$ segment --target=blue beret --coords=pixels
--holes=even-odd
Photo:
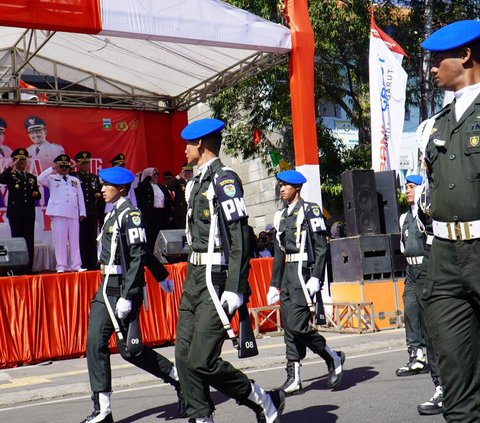
[[[220,120],[216,119],[209,118],[205,118],[193,122],[188,125],[182,130],[181,135],[182,138],[187,141],[194,140],[201,138],[209,134],[217,132],[223,130],[225,126],[224,122]]]
[[[109,168],[103,169],[99,171],[99,177],[105,182],[114,185],[124,185],[132,183],[135,179],[135,175],[129,170],[123,167],[116,166]]]
[[[406,182],[408,183],[412,183],[417,185],[421,185],[423,182],[423,177],[419,175],[410,175],[406,176]]]
[[[480,37],[480,20],[461,20],[445,26],[431,34],[426,40],[421,43],[421,47],[426,50],[437,51],[444,51],[449,50],[466,45],[471,42],[474,41]]]
[[[24,122],[24,125],[27,130],[27,131],[39,129],[43,129],[46,125],[43,119],[42,119],[37,116],[32,116],[34,115],[27,117]]]
[[[288,171],[279,172],[276,176],[278,180],[287,184],[294,185],[299,185],[303,184],[308,181],[307,180],[304,175],[297,171],[293,170],[286,170]]]

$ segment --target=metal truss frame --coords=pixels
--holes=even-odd
[[[46,43],[53,37],[56,31],[46,31],[29,29],[24,31],[22,35],[10,49],[11,63],[0,66],[0,104],[32,104],[32,100],[22,94],[29,94],[36,101],[33,90],[19,88],[19,81],[22,73],[27,69],[35,74],[40,75],[32,62],[34,58],[48,64],[52,71],[50,75],[43,75],[48,89],[41,88],[37,91],[48,96],[48,105],[55,106],[145,110],[149,111],[170,112],[177,110],[187,110],[196,104],[206,101],[220,92],[273,67],[288,61],[288,54],[281,55],[264,52],[258,52],[252,55],[175,97],[169,96],[162,96],[125,83],[42,57],[41,50]],[[58,71],[60,67],[71,69],[83,76],[74,82],[60,79]]]

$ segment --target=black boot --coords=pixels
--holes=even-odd
[[[443,413],[443,388],[438,378],[436,377],[432,377],[435,387],[435,392],[433,396],[427,401],[417,406],[417,410],[420,415],[434,415]]]
[[[179,418],[183,418],[187,417],[186,412],[186,406],[181,388],[179,381],[176,380],[169,376],[168,376],[164,378],[164,382],[168,383],[174,387],[176,391],[178,399],[177,415]]]
[[[343,365],[345,361],[345,354],[340,351],[336,351],[325,345],[325,348],[319,355],[326,361],[327,367],[329,373],[327,382],[327,386],[332,389],[336,387],[340,384],[343,377]]]
[[[91,397],[94,407],[93,411],[86,419],[81,422],[84,423],[114,423],[113,418],[111,412],[102,418],[101,414],[101,410],[99,396],[99,392],[94,392]]]
[[[286,397],[287,396],[295,395],[303,393],[303,390],[300,375],[300,363],[297,361],[288,361],[286,366],[287,378],[283,385],[279,388],[284,391]]]
[[[401,367],[396,370],[396,375],[400,377],[403,376],[408,376],[420,374],[424,374],[429,372],[429,367],[426,362],[425,357],[422,349],[410,346],[408,349],[409,357],[409,361],[405,365]]]
[[[282,415],[285,404],[285,396],[282,389],[275,389],[267,392],[257,385],[252,382],[252,390],[247,399],[243,403],[248,406],[256,412],[257,422],[264,423],[279,423]],[[262,411],[260,412],[255,411],[260,409],[247,405],[251,403],[260,407]],[[244,403],[248,401],[248,404]]]

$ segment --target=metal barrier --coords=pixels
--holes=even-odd
[[[316,326],[319,331],[330,331],[344,333],[358,333],[375,332],[374,312],[373,303],[363,303],[343,302],[341,303],[323,303],[327,311],[330,306],[332,309],[332,313],[326,313],[327,325]],[[261,333],[272,332],[279,334],[283,333],[279,305],[274,305],[270,306],[258,307],[248,309],[254,321],[254,336],[259,337]]]

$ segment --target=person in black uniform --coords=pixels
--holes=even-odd
[[[188,206],[187,239],[191,247],[184,289],[180,304],[176,337],[175,356],[181,384],[184,393],[189,422],[213,422],[214,405],[209,394],[210,386],[254,410],[259,422],[278,423],[285,404],[282,390],[266,392],[228,362],[219,357],[226,337],[226,332],[213,301],[220,301],[229,316],[247,300],[250,293],[248,282],[249,259],[248,234],[248,215],[243,196],[242,184],[237,174],[232,170],[224,167],[218,156],[221,144],[224,123],[217,119],[201,119],[186,126],[180,134],[186,141],[186,158],[191,165],[198,165],[199,175],[189,183],[186,190]],[[210,228],[216,200],[225,217],[225,236],[230,240],[230,255],[226,258],[219,238],[213,234],[220,228]],[[212,265],[211,275],[207,275],[207,262]],[[211,296],[209,287],[211,281],[216,299]],[[212,254],[208,254],[209,245],[215,247]]]
[[[434,238],[431,246],[427,280],[422,292],[428,332],[439,363],[440,373],[444,387],[443,414],[446,422],[477,423],[480,419],[480,177],[480,20],[466,20],[452,23],[435,32],[421,44],[422,48],[432,51],[431,73],[440,89],[454,92],[455,100],[434,116],[432,125],[427,134],[429,138],[425,153],[430,189],[430,209]]]
[[[9,220],[9,224],[12,237],[23,237],[26,241],[29,257],[28,272],[32,272],[34,252],[35,203],[41,196],[38,186],[37,179],[34,175],[25,171],[27,163],[28,153],[27,149],[19,148],[11,153],[13,163],[4,170],[0,175],[0,183],[7,185],[8,193],[7,217]]]
[[[400,217],[401,241],[401,249],[407,260],[407,264],[406,275],[403,294],[405,329],[406,340],[409,356],[409,361],[395,371],[397,376],[407,376],[428,373],[429,369],[424,352],[425,342],[421,321],[421,309],[419,304],[419,300],[416,295],[416,281],[419,275],[423,270],[422,264],[425,248],[425,237],[423,225],[419,228],[418,213],[418,206],[415,200],[415,190],[421,188],[423,179],[420,175],[410,175],[406,177],[406,199],[410,209]]]
[[[87,361],[94,410],[82,423],[108,423],[113,422],[110,400],[112,387],[111,382],[110,352],[108,345],[112,333],[116,331],[118,350],[124,359],[170,384],[174,386],[179,397],[179,415],[184,416],[184,408],[176,369],[172,362],[148,347],[143,347],[140,351],[130,352],[124,342],[119,339],[119,332],[127,339],[129,324],[137,320],[143,298],[144,276],[144,266],[147,259],[146,250],[146,236],[141,213],[125,197],[134,178],[133,173],[121,166],[100,170],[99,175],[102,181],[102,194],[106,202],[113,205],[112,211],[107,214],[100,238],[101,246],[100,259],[101,263],[102,281],[99,289],[92,300],[87,339]],[[173,292],[173,282],[167,279],[168,273],[164,267],[161,286],[168,293]],[[112,256],[112,248],[116,252]]]
[[[170,223],[172,219],[173,201],[167,187],[158,183],[159,171],[155,168],[152,167],[144,169],[142,173],[142,179],[135,190],[135,194],[137,199],[138,207],[142,213],[147,231],[147,244],[151,251],[153,251],[158,234],[160,230],[169,228]]]
[[[80,249],[82,261],[82,267],[88,270],[93,270],[98,269],[97,261],[96,244],[97,231],[98,209],[97,201],[101,197],[100,188],[100,184],[98,176],[89,171],[91,155],[88,151],[82,151],[76,154],[75,159],[77,171],[69,174],[77,177],[80,181],[83,192],[86,212],[86,217],[80,223]]]
[[[339,387],[343,374],[344,353],[335,351],[326,345],[326,341],[310,323],[311,314],[306,295],[312,297],[321,290],[325,270],[327,246],[326,241],[326,228],[320,208],[317,204],[304,201],[300,195],[303,184],[307,181],[303,174],[292,169],[276,174],[280,189],[280,197],[288,206],[278,211],[274,217],[274,226],[276,230],[276,240],[271,282],[267,297],[267,304],[272,305],[279,301],[283,323],[287,363],[287,379],[281,388],[287,396],[303,392],[300,374],[300,361],[305,358],[307,347],[325,360],[329,373],[327,384],[331,388]],[[301,262],[303,281],[299,280],[298,272],[299,262]],[[305,284],[306,293],[301,283]]]
[[[184,229],[186,225],[186,219],[187,205],[185,197],[185,192],[187,183],[192,179],[193,175],[193,167],[185,163],[182,167],[182,172],[173,180],[171,189],[174,191],[174,217],[175,227],[179,229]]]

